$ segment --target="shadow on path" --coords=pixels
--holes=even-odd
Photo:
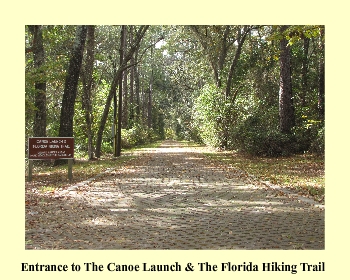
[[[202,156],[195,148],[187,147],[178,142],[167,141],[159,148],[149,149],[123,168],[112,170],[96,180],[70,191],[62,192],[56,199],[26,210],[26,249],[33,249],[324,249],[324,210],[283,195],[276,190],[256,186],[246,181],[243,173],[222,164],[215,164]]]

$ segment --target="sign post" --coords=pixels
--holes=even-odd
[[[29,162],[28,175],[28,181],[32,181],[33,160],[41,160],[64,159],[68,159],[68,177],[71,182],[72,178],[72,166],[74,155],[74,137],[30,137],[28,140],[28,158]]]
[[[29,160],[28,173],[29,171],[28,176],[28,181],[31,181],[32,180],[32,176],[33,164],[33,160]]]
[[[72,180],[72,171],[73,159],[68,159],[68,177],[71,182]]]

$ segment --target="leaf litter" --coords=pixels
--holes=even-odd
[[[274,220],[272,215],[279,215],[284,211],[293,211],[301,224],[306,224],[306,216],[297,214],[306,210],[314,214],[314,210],[310,210],[310,206],[279,190],[274,190],[252,178],[248,173],[226,163],[200,156],[205,150],[198,147],[188,147],[177,142],[166,142],[159,148],[146,151],[138,151],[136,156],[126,161],[113,161],[96,168],[93,162],[91,169],[80,168],[74,182],[70,183],[62,175],[59,168],[57,174],[53,168],[48,172],[43,172],[31,182],[26,182],[26,249],[96,249],[111,248],[115,249],[134,248],[184,248],[179,244],[165,240],[155,242],[152,238],[169,235],[169,230],[173,239],[184,239],[182,230],[191,225],[190,235],[196,232],[203,232],[202,227],[206,228],[204,235],[199,237],[206,239],[219,235],[223,238],[237,236],[237,228],[232,221],[236,219],[237,214],[246,216],[246,225],[241,231],[258,230],[257,222],[276,225],[281,222]],[[244,244],[242,248],[269,248],[264,239],[260,235],[258,243],[235,240],[231,244]],[[291,236],[300,232],[285,230],[283,226],[283,232],[279,236]],[[322,247],[324,227],[317,232]],[[186,243],[187,248],[197,248],[195,244]],[[223,246],[212,241],[212,247],[219,248]],[[263,215],[259,221],[253,215]],[[145,193],[145,196],[136,196],[137,193]],[[95,175],[95,180],[85,181]],[[84,163],[86,168],[91,165]],[[80,181],[86,182],[79,186]],[[208,230],[209,225],[214,230]]]

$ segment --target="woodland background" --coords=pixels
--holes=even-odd
[[[295,26],[247,25],[224,26],[218,25],[154,26],[109,26],[37,25],[25,27],[25,137],[74,136],[76,156],[91,159],[98,158],[105,154],[120,155],[122,149],[162,139],[178,139],[191,140],[223,150],[235,150],[249,155],[273,157],[307,153],[324,154],[325,115],[325,27],[306,25]]]

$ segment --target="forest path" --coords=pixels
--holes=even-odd
[[[71,187],[56,194],[56,199],[34,206],[26,208],[26,249],[324,249],[324,210],[273,189],[249,182],[242,172],[221,163],[214,162],[204,157],[198,149],[175,141],[166,141],[158,148],[144,149],[136,158],[115,169],[111,169],[97,178]]]

